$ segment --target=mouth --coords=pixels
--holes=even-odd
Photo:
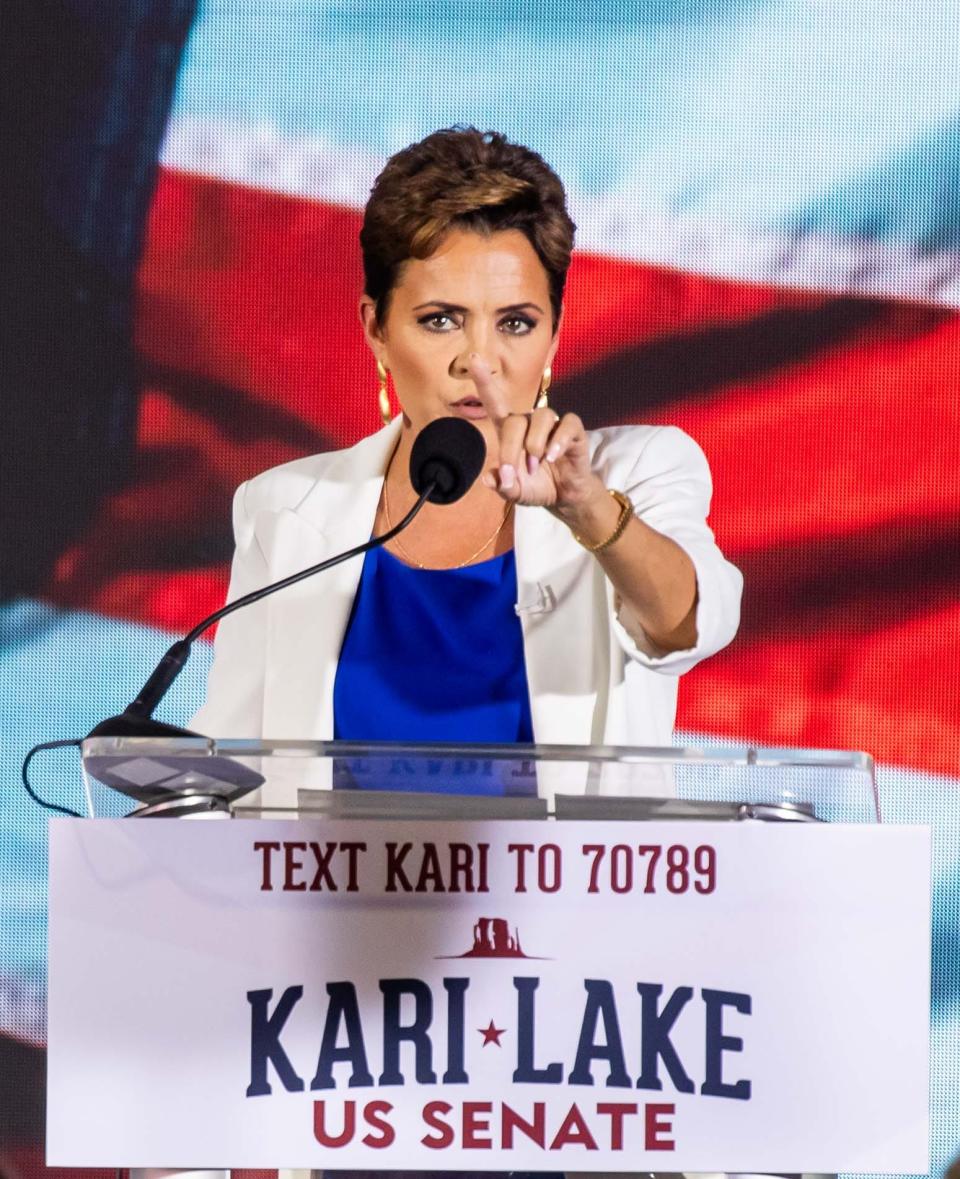
[[[477,418],[482,418],[487,416],[485,408],[479,398],[471,396],[467,396],[454,403],[450,407],[453,412],[465,417],[476,419]]]

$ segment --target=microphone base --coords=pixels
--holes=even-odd
[[[214,819],[231,818],[230,803],[221,797],[209,794],[196,794],[185,796],[177,795],[168,797],[158,802],[144,805],[129,814],[127,818],[175,818]]]
[[[210,808],[199,800],[215,800],[225,808],[264,784],[263,776],[240,761],[213,752],[213,739],[186,729],[132,713],[127,712],[100,722],[87,736],[84,742],[122,739],[150,739],[150,751],[140,752],[133,743],[115,752],[89,752],[84,748],[83,762],[85,772],[99,782],[147,806],[161,806],[155,813],[175,817]],[[191,738],[206,743],[206,752],[200,750],[195,754],[166,755],[158,749],[157,742],[180,738]]]

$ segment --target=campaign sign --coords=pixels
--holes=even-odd
[[[927,1171],[930,847],[927,829],[746,823],[257,821],[55,821],[50,826],[48,1163],[53,1166],[536,1171]]]

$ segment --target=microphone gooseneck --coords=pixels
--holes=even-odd
[[[100,722],[87,737],[165,736],[197,737],[201,735],[153,719],[153,713],[187,662],[194,641],[213,625],[228,615],[269,595],[388,542],[410,524],[427,501],[439,504],[450,504],[461,498],[479,475],[486,453],[485,443],[481,433],[462,418],[443,418],[429,423],[415,439],[411,452],[410,477],[419,499],[396,526],[362,544],[228,603],[201,621],[185,636],[171,645],[136,697],[123,713]]]

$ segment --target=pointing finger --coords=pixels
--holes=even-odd
[[[498,379],[486,361],[478,353],[471,353],[467,363],[467,369],[474,382],[478,396],[488,415],[494,423],[499,425],[509,414],[507,403]]]

